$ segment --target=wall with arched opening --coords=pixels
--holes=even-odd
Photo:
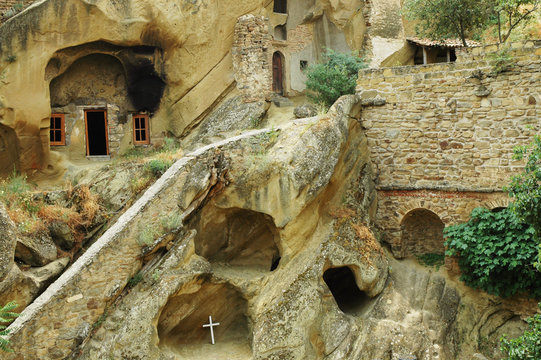
[[[284,95],[284,91],[285,89],[284,85],[285,67],[285,60],[284,56],[281,52],[277,51],[273,53],[272,62],[272,91],[280,95]]]
[[[431,253],[444,254],[444,245],[443,230],[445,226],[438,215],[431,211],[426,209],[416,209],[411,211],[404,217],[400,226],[401,232],[401,240],[404,252],[404,256],[411,256]]]

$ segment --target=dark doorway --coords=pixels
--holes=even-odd
[[[284,95],[283,86],[283,55],[279,52],[275,52],[273,55],[273,91],[280,95]]]
[[[274,12],[277,13],[287,14],[287,0],[275,0],[274,3]]]
[[[323,275],[324,280],[332,294],[338,306],[344,313],[356,315],[360,313],[365,305],[369,302],[370,298],[362,291],[358,287],[352,270],[348,267],[339,267],[337,268],[331,268],[325,271]]]
[[[108,136],[106,114],[106,110],[86,110],[85,113],[86,133],[87,147],[87,156],[105,156],[109,154],[108,147]]]

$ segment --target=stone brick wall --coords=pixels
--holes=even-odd
[[[379,196],[377,223],[385,234],[386,241],[390,243],[394,254],[400,258],[409,252],[404,248],[401,226],[404,216],[414,209],[428,209],[438,215],[446,225],[466,221],[471,211],[477,206],[494,207],[507,205],[509,199],[501,189],[508,183],[511,176],[522,169],[523,163],[512,160],[514,146],[527,144],[540,129],[541,101],[541,43],[533,41],[511,45],[515,63],[510,71],[494,75],[488,54],[497,50],[497,46],[461,50],[456,63],[361,70],[357,90],[364,104],[361,120],[368,139]]]
[[[235,28],[234,42],[232,47],[233,63],[237,87],[241,92],[245,102],[253,102],[264,101],[269,97],[272,90],[272,52],[270,51],[271,41],[267,20],[264,17],[251,15],[246,15],[239,18]]]
[[[357,90],[365,100],[378,95],[386,101],[385,105],[364,107],[362,115],[362,123],[368,137],[374,167],[378,172],[378,186],[383,189],[440,189],[478,191],[500,190],[521,167],[521,163],[512,160],[513,148],[528,142],[541,127],[538,120],[541,113],[541,47],[533,47],[514,51],[517,62],[511,71],[496,75],[491,75],[492,68],[486,60],[471,62],[364,70],[360,72]]]

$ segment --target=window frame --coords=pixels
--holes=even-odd
[[[148,114],[133,114],[132,117],[133,139],[133,144],[136,145],[149,145],[150,143],[150,131],[149,127],[150,123]],[[145,123],[144,129],[138,128],[136,128],[136,119],[139,118],[143,118],[144,120],[144,125]],[[145,137],[146,140],[137,140],[137,134],[138,130],[139,132],[144,131],[146,136]]]
[[[49,127],[49,135],[50,145],[53,146],[65,146],[66,144],[65,127],[65,114],[57,113],[52,113],[50,117],[50,121],[54,118],[60,118],[61,122],[60,127],[60,129],[54,128]],[[61,133],[61,137],[60,141],[51,141],[51,132],[56,131],[58,131],[59,129]]]

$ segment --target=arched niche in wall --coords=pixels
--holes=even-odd
[[[288,14],[287,13],[287,0],[274,0],[274,7],[273,11],[276,13]]]
[[[0,123],[0,176],[5,177],[12,173],[15,170],[19,170],[19,153],[17,137],[15,131],[11,128]]]
[[[444,254],[444,245],[443,230],[445,226],[439,216],[430,210],[420,208],[412,210],[405,215],[400,225],[401,231],[401,240],[404,256],[410,256],[427,254],[431,253]]]
[[[271,217],[262,213],[244,209],[235,208],[223,209],[212,206],[206,206],[192,221],[190,226],[198,231],[195,240],[196,253],[201,256],[207,258],[210,262],[226,264],[233,266],[240,266],[262,272],[272,271],[279,267],[280,253],[278,246],[279,240],[279,233]]]

